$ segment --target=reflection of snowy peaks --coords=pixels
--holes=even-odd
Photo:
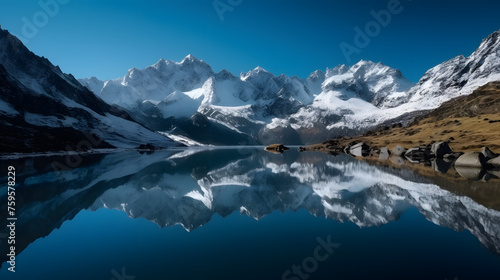
[[[500,253],[499,236],[500,213],[486,208],[465,197],[459,197],[432,184],[404,179],[362,162],[347,158],[333,158],[324,164],[317,164],[313,156],[299,158],[297,162],[279,161],[272,157],[253,154],[233,161],[222,167],[198,174],[192,173],[187,169],[185,174],[159,174],[145,172],[135,176],[127,183],[105,192],[91,208],[96,209],[103,206],[122,210],[132,217],[143,217],[156,223],[160,226],[169,226],[180,224],[187,230],[192,230],[207,223],[215,213],[224,217],[236,211],[257,219],[276,211],[295,211],[305,208],[313,215],[326,217],[340,221],[350,221],[361,227],[379,225],[396,220],[408,207],[417,207],[426,218],[436,224],[459,231],[468,229],[486,246],[492,250]],[[169,164],[177,166],[187,159],[172,157]]]
[[[435,108],[449,99],[464,94],[469,94],[477,87],[491,81],[500,79],[500,59],[495,52],[500,49],[499,30],[484,40],[476,51],[468,58],[461,56],[445,62],[429,70],[416,85],[409,81],[397,70],[381,64],[362,60],[352,66],[341,65],[325,71],[317,70],[304,79],[284,75],[276,76],[259,66],[237,77],[225,70],[215,73],[208,64],[189,55],[180,63],[162,60],[155,64],[142,70],[132,68],[125,77],[103,82],[85,78],[79,81],[109,103],[120,105],[132,111],[145,125],[154,130],[173,129],[181,125],[170,119],[167,126],[159,124],[158,120],[163,118],[188,119],[196,113],[204,115],[209,121],[226,127],[229,132],[245,135],[265,144],[282,140],[299,143],[320,141],[340,133],[355,132],[409,112]],[[181,128],[179,134],[196,138],[190,129]],[[193,139],[202,142],[207,139]]]

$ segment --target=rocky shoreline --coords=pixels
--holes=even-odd
[[[422,163],[441,173],[446,173],[453,166],[460,176],[473,180],[488,180],[492,178],[500,178],[500,156],[491,150],[500,150],[500,87],[500,81],[488,83],[475,90],[472,94],[455,98],[444,103],[439,107],[415,118],[406,125],[399,123],[381,127],[356,137],[339,137],[321,143],[303,147],[299,147],[299,151],[319,151],[334,155],[344,153],[360,158],[382,162],[389,162],[393,165],[402,166],[407,160],[411,163]]]
[[[425,145],[421,145],[414,147],[404,147],[401,145],[396,145],[391,149],[387,146],[381,147],[371,146],[364,142],[358,141],[351,141],[346,144],[347,137],[330,140],[322,143],[308,146],[303,146],[298,148],[299,152],[313,151],[317,151],[335,155],[342,153],[361,159],[377,160],[381,162],[390,162],[391,165],[402,166],[406,161],[417,164],[424,164],[432,167],[436,172],[447,173],[450,168],[454,167],[458,174],[463,177],[472,180],[481,180],[500,179],[500,154],[495,153],[487,147],[482,147],[481,151],[453,151],[446,141],[435,142]]]

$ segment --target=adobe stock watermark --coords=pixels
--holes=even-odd
[[[378,36],[382,31],[382,29],[387,27],[391,22],[394,15],[398,15],[405,9],[399,0],[389,0],[387,4],[387,8],[377,12],[373,10],[369,11],[373,19],[366,23],[363,29],[356,25],[353,29],[355,33],[353,39],[352,44],[344,41],[339,44],[339,46],[348,64],[352,62],[352,55],[361,53],[362,49],[366,48],[371,43],[372,39]],[[407,0],[411,2],[413,0]]]
[[[301,280],[308,279],[310,275],[317,271],[320,263],[326,261],[333,253],[336,248],[340,247],[341,244],[337,243],[331,243],[331,235],[327,235],[326,241],[320,237],[316,238],[318,244],[314,250],[312,256],[306,257],[302,261],[299,265],[293,264],[290,269],[285,271],[282,275],[281,280]]]
[[[49,23],[50,19],[55,17],[60,11],[60,6],[68,3],[72,0],[42,0],[38,1],[39,8],[41,9],[34,13],[31,18],[23,17],[21,19],[23,23],[21,30],[22,38],[21,38],[24,42],[28,42],[37,35],[40,29],[44,27]]]
[[[112,280],[134,280],[135,278],[135,276],[129,275],[127,275],[125,266],[121,270],[121,274],[117,273],[119,272],[115,270],[116,269],[111,270],[111,273],[114,277],[110,279]]]
[[[240,6],[238,5],[242,4],[243,0],[214,0],[212,3],[213,6],[221,22],[223,22],[225,18],[224,19],[224,14],[227,12],[233,12],[235,7]]]

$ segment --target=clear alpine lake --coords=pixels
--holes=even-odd
[[[218,148],[166,149],[146,154],[132,151],[81,156],[73,169],[54,171],[53,166],[74,161],[70,156],[47,156],[0,160],[3,182],[7,181],[7,165],[16,167],[16,196],[15,261],[16,273],[9,272],[8,255],[1,255],[0,279],[75,279],[291,279],[498,279],[500,266],[500,179],[493,179],[486,182],[455,178],[424,176],[410,169],[376,165],[344,155],[333,156],[314,152],[300,153],[294,149],[278,154],[267,153],[262,147]],[[0,228],[0,252],[9,252],[8,227]],[[7,209],[7,185],[3,183],[0,192],[0,206]],[[1,220],[7,221],[7,211],[0,211]],[[468,192],[463,192],[460,183],[469,185]]]

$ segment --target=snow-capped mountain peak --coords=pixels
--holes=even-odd
[[[312,80],[314,81],[320,79],[324,80],[325,76],[325,73],[321,70],[317,70],[313,72],[308,76],[307,80],[308,78],[308,80]]]
[[[500,30],[493,33],[483,40],[478,48],[468,57],[459,55],[434,67],[427,71],[419,81],[415,87],[408,91],[405,97],[400,99],[398,103],[394,104],[396,106],[406,103],[417,105],[422,109],[432,109],[437,107],[444,102],[458,96],[471,94],[473,90],[491,81],[500,80],[500,55],[497,53],[500,49]]]
[[[283,75],[277,76],[259,66],[247,72],[243,72],[237,77],[225,69],[216,74],[207,63],[188,54],[181,62],[161,60],[154,65],[142,70],[132,69],[121,79],[102,82],[91,80],[80,80],[83,84],[109,103],[125,107],[141,118],[160,114],[153,106],[164,101],[166,97],[175,92],[177,97],[182,96],[180,106],[185,102],[190,109],[183,112],[180,116],[161,110],[167,117],[187,118],[186,112],[205,115],[207,122],[213,122],[257,140],[263,144],[292,139],[296,144],[320,141],[343,134],[356,134],[372,126],[413,111],[436,108],[445,101],[460,95],[469,94],[476,88],[490,81],[500,80],[500,39],[498,30],[482,41],[478,49],[468,57],[460,55],[427,71],[417,84],[406,79],[401,72],[382,63],[362,60],[351,66],[342,65],[313,72],[305,79]],[[206,97],[202,101],[189,97],[195,92],[202,92]],[[168,121],[168,125],[154,125],[155,129],[173,128],[178,125]],[[148,99],[148,113],[142,112],[139,104]],[[200,142],[204,139],[193,139]]]
[[[257,66],[252,70],[246,73],[242,73],[241,76],[241,80],[245,81],[250,78],[255,77],[257,76],[262,77],[265,79],[269,79],[276,76],[274,76],[274,75],[263,68],[259,66]]]
[[[188,54],[181,62],[181,64],[188,63],[201,62],[203,62],[194,56],[190,54]]]

